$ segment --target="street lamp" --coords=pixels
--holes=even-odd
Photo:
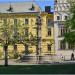
[[[37,28],[37,40],[36,51],[37,59],[39,62],[40,58],[39,56],[41,55],[41,25],[42,25],[41,21],[41,17],[42,16],[38,15],[36,20]]]

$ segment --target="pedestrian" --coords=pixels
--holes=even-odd
[[[74,60],[74,53],[72,53],[71,56],[71,60]]]

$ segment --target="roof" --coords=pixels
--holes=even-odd
[[[0,3],[0,13],[17,13],[30,12],[39,12],[41,9],[40,8],[36,3],[32,2],[23,2],[21,3],[10,3],[12,4],[8,3]]]

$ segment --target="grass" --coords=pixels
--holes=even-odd
[[[59,65],[17,65],[11,66],[11,65],[6,67],[2,66],[0,66],[0,74],[75,74],[75,64],[63,64]]]

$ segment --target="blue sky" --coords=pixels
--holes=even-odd
[[[10,3],[15,2],[21,2],[30,1],[34,1],[39,5],[41,5],[39,6],[43,9],[41,10],[44,10],[44,8],[46,5],[50,5],[52,9],[53,12],[54,0],[0,0],[0,4],[1,3],[5,2],[3,3],[8,2]]]

